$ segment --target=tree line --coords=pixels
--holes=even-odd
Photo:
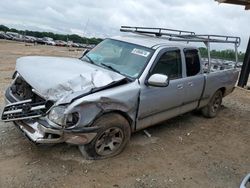
[[[220,50],[222,51],[212,50],[210,52],[211,58],[220,59],[228,60],[231,61],[235,61],[235,51],[233,50],[226,49],[228,50]],[[201,47],[203,48],[199,48],[200,52],[202,57],[206,58],[208,57],[208,53],[207,48]],[[238,55],[239,61],[242,62],[243,62],[245,54],[246,53],[239,52]]]
[[[0,31],[9,32],[13,32],[18,33],[24,35],[31,36],[39,38],[48,37],[52,38],[55,40],[72,41],[76,43],[93,44],[97,44],[103,40],[104,39],[98,38],[92,38],[82,37],[78,35],[74,34],[64,35],[66,34],[60,34],[49,32],[30,31],[28,30],[18,30],[14,28],[8,28],[7,26],[1,25],[0,26]]]

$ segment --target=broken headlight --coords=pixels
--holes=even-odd
[[[67,115],[66,122],[66,127],[70,127],[76,125],[78,123],[79,119],[79,113],[78,112],[74,112],[72,113]]]
[[[65,121],[65,115],[64,113],[66,108],[63,106],[57,106],[53,108],[52,108],[49,114],[48,118],[53,122],[59,125],[63,126]]]
[[[73,126],[77,124],[79,119],[79,113],[77,112],[75,112],[68,114],[65,113],[66,107],[64,106],[57,106],[53,108],[52,109],[48,116],[49,120],[50,120],[55,123],[61,126],[68,127]]]

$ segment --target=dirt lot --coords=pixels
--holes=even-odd
[[[207,187],[225,187],[229,188],[238,187],[243,176],[250,171],[250,92],[238,89],[235,89],[234,93],[224,99],[223,104],[223,108],[217,118],[211,119],[207,119],[198,114],[189,113],[148,129],[152,137],[148,139],[142,131],[133,135],[130,143],[123,153],[116,157],[111,159],[96,161],[89,161],[82,158],[77,147],[64,144],[49,146],[38,146],[31,143],[16,129],[12,123],[6,123],[0,122],[0,187],[126,187],[130,188],[149,187],[190,187],[194,188]],[[38,55],[71,56],[79,57],[82,52],[70,51],[66,48],[46,46],[26,46],[22,43],[8,42],[0,40],[0,103],[1,111],[4,105],[3,92],[11,80],[11,74],[13,73],[16,58],[27,55]]]

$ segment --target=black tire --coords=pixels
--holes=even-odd
[[[131,132],[130,126],[127,120],[122,116],[118,114],[114,113],[110,113],[102,116],[93,123],[93,126],[101,127],[97,134],[95,138],[88,144],[84,145],[79,145],[79,149],[83,156],[88,159],[103,159],[115,156],[122,152],[129,140],[130,140]]]
[[[212,118],[216,117],[216,116],[218,113],[221,107],[222,99],[223,97],[222,92],[223,91],[220,90],[216,91],[212,98],[211,98],[209,103],[208,104],[208,105],[203,108],[202,109],[201,111],[203,115],[204,116],[208,118]]]

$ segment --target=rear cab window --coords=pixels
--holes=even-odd
[[[185,60],[186,68],[186,73],[187,77],[194,76],[200,73],[201,69],[200,61],[199,57],[199,53],[197,49],[184,49]]]

